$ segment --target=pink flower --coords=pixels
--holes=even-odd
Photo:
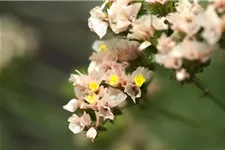
[[[128,82],[124,87],[124,92],[128,94],[130,96],[134,103],[136,103],[136,98],[140,98],[141,96],[141,92],[140,87],[136,86],[135,84],[131,83]]]
[[[225,10],[225,1],[223,0],[215,0],[217,1],[213,1],[213,4],[215,7],[215,9],[216,7],[219,13],[223,13]]]
[[[157,48],[161,53],[165,53],[169,52],[174,48],[176,44],[172,39],[172,38],[166,36],[166,34],[162,34],[160,38],[158,39],[158,43]]]
[[[163,5],[168,1],[166,0],[145,0],[146,2],[151,3],[159,3]]]
[[[80,117],[79,117],[75,114],[74,114],[68,119],[69,123],[70,121],[69,128],[74,134],[77,134],[83,131],[85,127],[87,127],[91,125],[91,120],[90,115],[85,112],[84,112],[82,116]]]
[[[153,72],[146,68],[142,67],[138,67],[134,72],[131,73],[133,74],[128,75],[128,79],[127,83],[124,87],[124,91],[131,97],[134,102],[135,102],[135,99],[140,97],[141,96],[141,92],[140,87],[145,83],[149,81],[153,75]]]
[[[139,54],[139,43],[135,41],[130,41],[126,39],[118,38],[114,38],[107,40],[95,41],[92,47],[94,50],[98,52],[99,53],[93,53],[93,55],[89,58],[93,61],[97,62],[97,64],[100,64],[105,62],[106,61],[116,61],[118,60],[123,62],[124,61],[128,61],[135,60],[137,57],[138,52]],[[91,63],[92,66],[95,64]]]
[[[130,5],[126,5],[123,3],[121,3],[116,1],[112,3],[111,7],[107,10],[108,14],[108,20],[111,28],[114,33],[119,34],[119,33],[127,30],[129,26],[136,17],[141,7],[141,3],[135,3]]]
[[[123,93],[123,92],[118,89],[111,88],[107,89],[106,87],[103,92],[103,96],[101,100],[100,100],[98,105],[99,109],[99,114],[105,118],[103,119],[109,119],[113,120],[114,118],[114,116],[111,110],[115,107],[122,103],[125,99],[126,101],[127,95]]]
[[[101,38],[106,34],[108,26],[106,15],[102,10],[102,8],[97,6],[98,7],[93,8],[90,13],[91,15],[91,16],[88,20],[88,24],[90,29],[94,32]]]
[[[201,11],[202,11],[202,7],[197,3],[192,4],[187,0],[181,0],[183,1],[178,1],[177,4],[176,8],[177,12],[173,13],[170,13],[166,18],[169,22],[170,23],[172,24],[171,28],[174,30],[176,30],[180,31],[184,33],[186,33],[186,35],[191,37],[192,36],[197,33],[200,29],[200,25],[198,23],[199,20],[196,18],[196,14]]]
[[[214,45],[218,42],[221,37],[223,31],[222,26],[222,22],[217,13],[214,6],[213,5],[209,5],[205,11],[199,14],[197,18],[198,18],[198,24],[204,28],[202,35],[202,36],[209,44]]]
[[[168,54],[156,54],[155,57],[156,62],[160,64],[161,66],[162,64],[165,68],[172,69],[179,69],[182,65],[182,60],[181,58],[177,58],[173,56],[171,56]]]
[[[182,43],[180,43],[179,50],[181,53],[182,51],[182,57],[188,60],[199,60],[204,63],[205,62],[209,59],[210,56],[213,49],[213,47],[208,44],[203,42],[199,42],[194,40],[184,39]]]
[[[136,20],[132,23],[132,27],[131,31],[132,33],[127,36],[129,39],[146,40],[150,40],[154,35],[155,30],[164,30],[168,28],[166,24],[164,23],[165,19],[166,18],[158,18],[157,16],[151,15],[144,15],[142,16]]]
[[[184,13],[180,14],[176,12],[175,13],[171,13],[166,17],[168,21],[172,24],[171,29],[180,31],[187,34],[188,36],[192,36],[197,33],[200,29],[200,27],[197,22],[199,21],[192,15],[192,14],[188,12],[189,13]]]

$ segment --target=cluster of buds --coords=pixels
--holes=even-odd
[[[123,104],[128,101],[132,101],[136,104],[136,99],[143,97],[144,84],[149,82],[153,75],[153,71],[149,70],[151,64],[159,64],[171,70],[175,71],[177,81],[184,81],[192,77],[206,66],[210,60],[211,54],[222,38],[225,27],[225,1],[220,1],[210,2],[206,8],[203,8],[197,1],[191,2],[187,0],[178,1],[156,0],[141,0],[137,1],[127,0],[106,0],[102,6],[97,6],[90,11],[91,16],[88,20],[90,29],[94,32],[102,39],[108,32],[113,33],[114,37],[113,39],[95,41],[92,47],[95,52],[89,57],[91,61],[86,75],[76,70],[76,74],[72,74],[69,80],[73,83],[76,98],[71,100],[63,108],[71,112],[77,112],[69,118],[69,129],[76,134],[86,130],[86,136],[94,140],[97,135],[98,129],[105,120],[113,120],[115,117],[114,110],[119,107],[124,106]],[[79,114],[84,114],[80,117],[76,116]]]
[[[136,99],[141,97],[141,93],[143,84],[148,82],[152,76],[152,71],[144,67],[138,67],[132,71],[133,72],[128,73],[128,69],[130,69],[129,61],[135,60],[139,54],[138,46],[137,42],[131,42],[127,40],[121,39],[112,39],[114,40],[101,41],[97,41],[93,44],[93,48],[96,52],[93,53],[90,58],[91,62],[88,69],[88,74],[83,74],[76,70],[77,74],[72,74],[69,80],[73,83],[76,99],[73,99],[63,108],[71,112],[75,112],[78,108],[84,114],[79,118],[75,113],[70,117],[68,121],[70,122],[69,129],[75,134],[79,133],[85,129],[87,129],[86,135],[93,140],[97,134],[97,130],[101,123],[108,119],[110,120],[114,120],[113,110],[117,107],[121,106],[126,100],[130,100],[136,103]],[[95,118],[91,118],[91,114],[95,114]],[[89,115],[87,111],[90,113]]]

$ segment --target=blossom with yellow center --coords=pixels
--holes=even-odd
[[[134,79],[135,84],[139,87],[141,87],[145,81],[146,80],[143,75],[144,74],[142,74],[135,76]]]
[[[94,91],[98,90],[99,86],[99,84],[94,81],[89,84],[89,90],[90,88],[93,92]]]
[[[90,95],[87,95],[85,98],[86,101],[91,104],[95,104],[96,95],[94,94]]]
[[[116,75],[111,75],[110,77],[109,84],[113,86],[118,84],[119,82],[119,77]]]
[[[99,47],[99,52],[105,51],[106,49],[106,45],[105,44],[101,44]]]

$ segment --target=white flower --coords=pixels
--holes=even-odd
[[[86,134],[87,138],[89,138],[93,141],[97,135],[97,132],[95,128],[91,127],[87,132]]]
[[[125,31],[136,17],[141,7],[141,3],[136,3],[129,5],[125,5],[116,1],[117,2],[113,2],[110,8],[107,10],[108,14],[108,20],[111,28],[114,33],[119,34],[121,32]]]
[[[71,112],[75,112],[79,105],[79,103],[77,99],[73,99],[71,100],[67,103],[67,104],[63,106],[63,110],[64,109]]]
[[[190,77],[190,76],[186,71],[185,69],[181,69],[181,70],[176,72],[176,78],[178,81],[182,81]]]
[[[94,32],[101,38],[106,34],[108,26],[108,23],[106,21],[106,16],[102,10],[102,8],[100,7],[96,7],[92,9],[90,13],[91,15],[91,16],[88,20],[88,25],[91,30],[92,31]]]
[[[83,131],[83,130],[86,126],[90,126],[91,124],[91,120],[90,115],[85,112],[84,112],[82,116],[80,117],[79,117],[75,114],[74,114],[68,119],[69,123],[70,121],[69,128],[74,134],[77,134]]]
[[[197,16],[199,25],[201,25],[204,29],[202,35],[202,36],[209,44],[214,45],[218,42],[221,37],[223,29],[222,28],[222,22],[217,13],[214,6],[213,5],[209,5],[205,11],[201,13]]]
[[[144,40],[148,40],[152,37],[154,36],[155,29],[156,30],[164,30],[168,28],[168,26],[164,23],[165,19],[164,17],[160,18],[154,15],[144,15],[139,18],[132,23],[132,27],[131,31],[132,33],[127,36],[130,39]]]

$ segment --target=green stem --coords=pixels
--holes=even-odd
[[[203,92],[204,96],[208,97],[209,98],[222,109],[225,110],[225,104],[223,103],[219,100],[209,91],[201,80],[195,76],[191,79],[193,79],[192,82],[195,86]]]

